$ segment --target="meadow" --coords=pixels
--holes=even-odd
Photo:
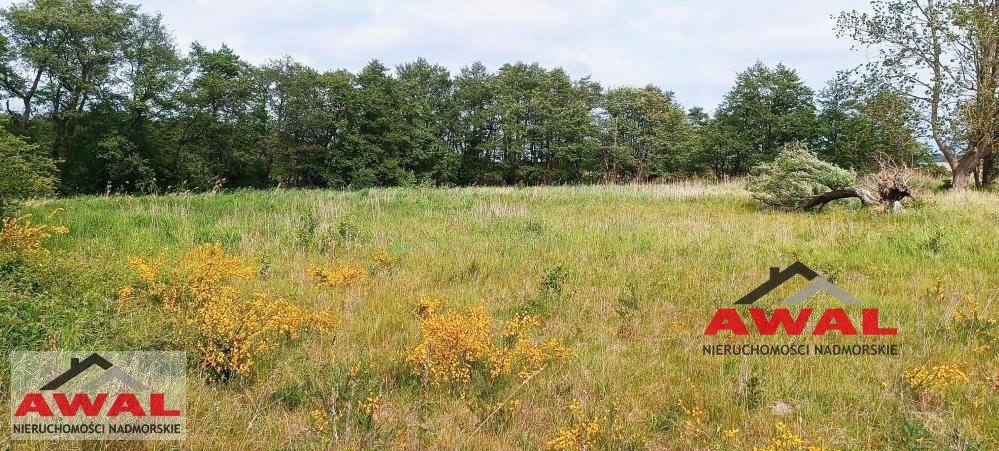
[[[999,195],[987,193],[922,193],[904,212],[884,215],[842,204],[806,214],[765,210],[736,184],[679,184],[575,187],[240,191],[198,195],[84,197],[33,201],[25,207],[32,220],[69,228],[45,240],[43,251],[0,259],[0,358],[15,350],[80,349],[186,349],[189,353],[188,437],[185,443],[57,443],[0,441],[13,448],[442,449],[999,449],[999,307]],[[798,259],[815,269],[869,307],[881,309],[881,324],[899,329],[897,337],[702,335],[711,316],[765,280],[769,266],[784,267]],[[257,322],[283,314],[242,372],[218,370],[186,330],[204,331],[203,315],[175,325],[174,317],[187,317],[163,290],[183,284],[170,274],[192,249],[202,249],[199,271],[222,271],[232,263],[235,281],[210,279],[282,302],[281,309],[255,312]],[[720,343],[899,344],[899,356],[703,356],[702,345]],[[771,307],[806,283],[799,277],[756,304]],[[808,301],[813,308],[841,305],[825,295]],[[10,369],[3,368],[0,391],[5,391]],[[9,423],[2,421],[0,438],[9,435]]]

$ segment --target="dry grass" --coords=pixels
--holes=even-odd
[[[793,441],[834,449],[996,448],[999,410],[996,332],[953,321],[954,308],[974,308],[982,316],[995,318],[999,265],[999,198],[983,193],[924,195],[915,207],[899,215],[876,215],[846,208],[828,208],[820,214],[763,211],[736,185],[687,184],[529,188],[385,189],[349,193],[326,191],[245,192],[207,196],[85,198],[40,202],[30,206],[39,216],[59,206],[70,233],[49,242],[55,258],[78,259],[85,268],[75,286],[97,305],[113,305],[119,288],[134,279],[125,257],[178,252],[202,242],[220,242],[230,251],[259,260],[266,291],[294,300],[304,308],[335,311],[343,321],[333,335],[306,336],[260,362],[249,377],[226,384],[214,383],[192,368],[188,448],[272,448],[537,449],[580,426],[580,439],[604,449],[748,449]],[[875,340],[901,344],[901,357],[732,358],[701,356],[702,343],[789,342],[787,336],[769,339],[702,336],[710,315],[765,279],[767,266],[783,266],[798,258],[824,273],[866,305],[881,308],[883,324],[899,327],[898,337]],[[520,388],[519,378],[501,384],[482,377],[454,387],[422,385],[406,355],[423,340],[413,303],[423,295],[448,299],[456,307],[482,304],[499,323],[529,309],[543,318],[540,334],[562,341],[573,354],[545,368]],[[114,322],[130,336],[74,336],[74,321],[45,322],[46,336],[19,347],[161,346],[152,328],[127,311],[112,309]],[[969,379],[932,390],[915,390],[904,383],[905,370],[955,364]],[[366,284],[348,287],[316,286],[308,276],[309,266],[361,265],[370,274]],[[810,343],[853,343],[862,339],[833,336],[796,339]],[[375,262],[373,249],[387,250],[393,262]],[[332,420],[331,399],[338,402],[344,417]],[[330,424],[324,428],[312,413],[323,410]],[[490,416],[513,392],[515,403]],[[371,414],[365,407],[373,395],[381,396]],[[766,299],[771,305],[797,285]],[[595,419],[597,433],[586,433]]]

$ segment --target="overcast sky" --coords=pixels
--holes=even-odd
[[[146,11],[160,11],[183,49],[196,40],[213,47],[225,42],[255,64],[286,54],[320,69],[345,68],[354,72],[374,57],[391,67],[421,56],[455,71],[477,59],[493,69],[509,61],[539,62],[546,67],[564,67],[575,79],[587,75],[607,86],[656,84],[675,93],[685,106],[702,105],[712,110],[732,84],[736,73],[759,59],[770,65],[782,62],[796,69],[809,85],[817,89],[838,70],[864,63],[864,52],[852,51],[849,40],[836,38],[830,16],[838,11],[866,7],[866,0],[811,1],[803,0],[682,0],[639,1],[611,0],[559,1],[554,0],[446,1],[196,0],[140,0]]]

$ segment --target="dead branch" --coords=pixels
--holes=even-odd
[[[889,211],[897,211],[902,209],[902,200],[914,197],[914,190],[909,183],[914,173],[911,167],[884,156],[878,156],[877,161],[880,169],[876,172],[861,177],[857,185],[831,191],[808,197],[798,203],[797,209],[802,210],[824,205],[832,201],[847,198],[858,198],[865,207],[873,207]]]

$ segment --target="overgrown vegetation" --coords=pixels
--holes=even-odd
[[[927,193],[907,215],[874,215],[855,209],[830,209],[820,215],[758,209],[737,185],[683,185],[443,189],[378,189],[356,192],[275,190],[151,197],[95,197],[28,201],[31,226],[66,227],[68,232],[30,241],[33,252],[14,257],[22,226],[5,226],[0,262],[0,350],[87,349],[188,349],[190,431],[186,445],[193,447],[473,448],[625,448],[629,449],[750,448],[812,446],[830,449],[942,448],[995,449],[997,395],[995,295],[999,231],[986,225],[999,214],[997,200],[988,193]],[[797,259],[820,271],[866,306],[880,308],[882,325],[898,327],[898,357],[711,357],[700,355],[704,327],[713,312],[758,285],[767,268]],[[312,211],[317,237],[350,223],[350,238],[330,251],[302,237],[298,224],[303,211]],[[853,344],[864,340],[834,335],[802,339],[819,344]],[[802,287],[803,279],[761,301],[768,306]],[[251,349],[250,360],[234,359],[239,353],[200,352],[204,350]],[[751,343],[778,344],[787,339],[753,337]],[[336,321],[316,332],[317,315]],[[232,307],[224,314],[200,314],[216,306]],[[237,331],[267,330],[253,337]]]
[[[56,180],[54,176],[56,167],[52,160],[36,145],[30,144],[15,136],[8,133],[0,126],[0,218],[7,216],[16,211],[18,201],[32,197],[42,196],[52,193]]]
[[[823,161],[801,144],[793,144],[785,147],[771,163],[762,164],[754,168],[749,180],[748,188],[758,200],[772,207],[787,209],[797,208],[808,197],[847,187],[855,182],[857,176],[852,172]]]
[[[804,141],[826,160],[859,172],[875,167],[874,155],[883,154],[908,164],[929,163],[929,153],[918,136],[924,113],[905,87],[888,83],[880,74],[839,74],[816,94],[791,67],[756,63],[737,75],[733,87],[714,113],[681,105],[667,86],[605,88],[589,77],[575,78],[562,69],[518,62],[491,69],[476,62],[454,73],[423,58],[391,67],[375,59],[358,71],[312,68],[287,56],[255,66],[226,46],[214,49],[195,43],[188,49],[178,49],[163,19],[119,0],[23,0],[0,10],[0,92],[9,99],[8,118],[1,127],[28,145],[17,145],[18,171],[29,169],[33,177],[19,176],[13,186],[26,190],[24,180],[47,181],[63,194],[196,192],[243,187],[323,187],[519,185],[643,181],[744,175],[755,165],[772,161],[784,145]]]
[[[282,340],[295,340],[305,331],[329,332],[337,320],[325,312],[310,313],[286,298],[258,291],[248,291],[245,286],[259,272],[251,260],[229,254],[217,243],[200,245],[186,251],[175,261],[169,262],[161,257],[151,258],[133,257],[128,260],[139,278],[139,290],[128,284],[118,292],[119,300],[125,308],[135,308],[134,301],[153,303],[160,322],[169,323],[174,346],[196,353],[199,361],[216,379],[227,381],[238,376],[247,376],[262,354],[279,346]]]

